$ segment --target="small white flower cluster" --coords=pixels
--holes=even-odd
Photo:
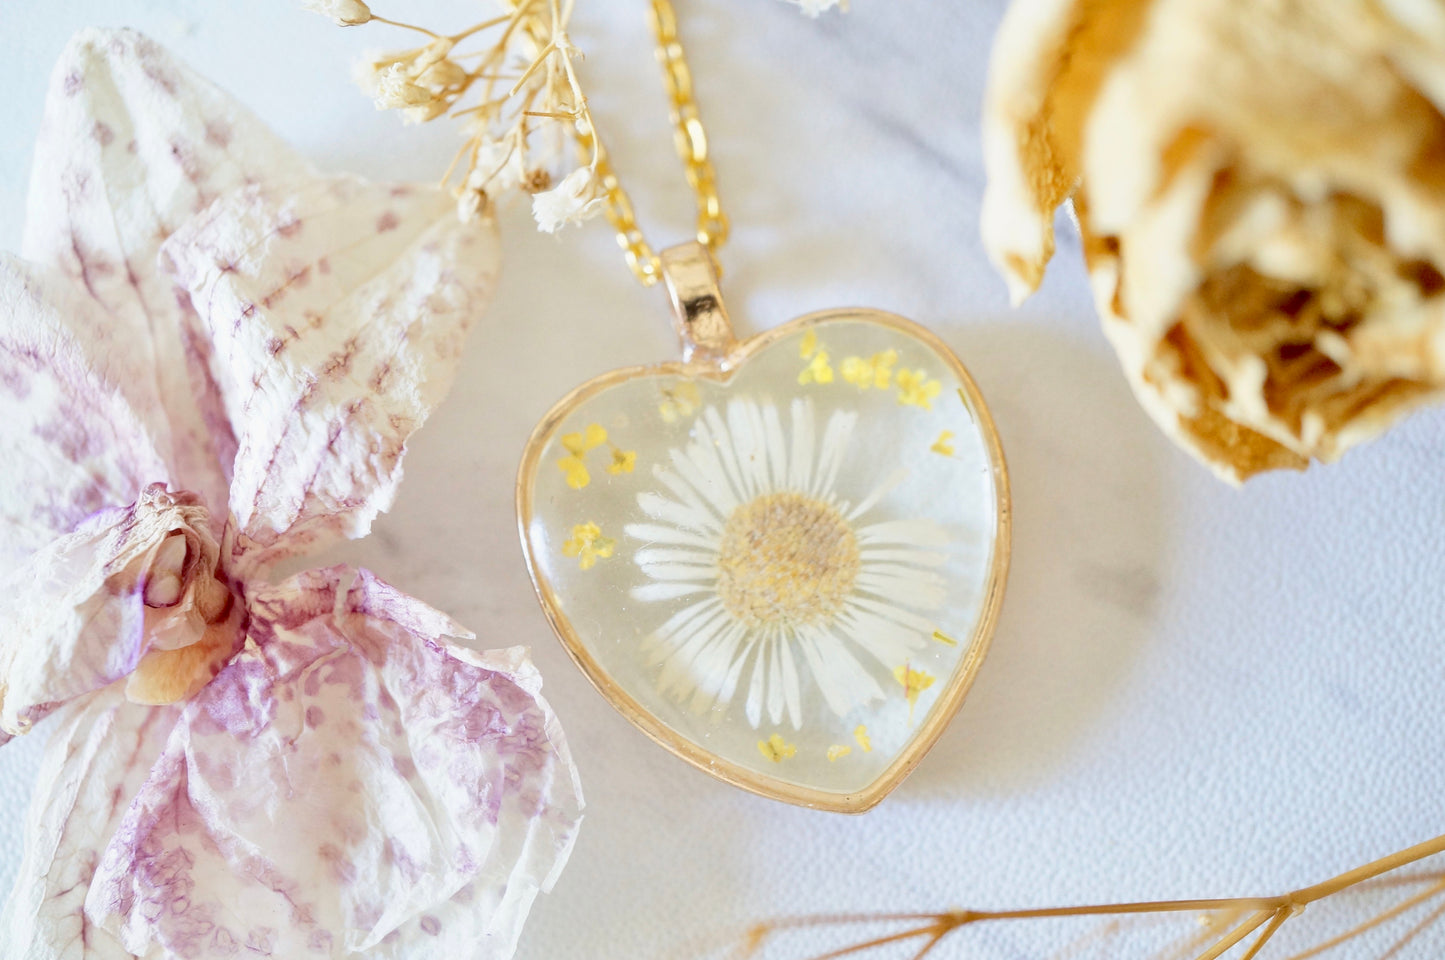
[[[498,197],[515,191],[532,195],[533,213],[541,229],[550,232],[598,214],[605,202],[597,170],[602,156],[572,63],[579,54],[564,30],[571,5],[502,0],[507,13],[449,36],[376,16],[359,0],[303,0],[306,7],[346,26],[374,21],[423,33],[429,42],[413,49],[374,55],[359,65],[356,80],[381,110],[399,110],[407,123],[423,123],[449,114],[463,119],[467,141],[452,168],[465,158],[456,192],[459,216],[466,222],[489,211]],[[470,38],[491,36],[491,45],[457,54],[456,47]],[[473,91],[479,94],[471,105],[459,108],[458,101]],[[457,63],[463,57],[476,57],[469,69]]]
[[[356,78],[359,84],[373,99],[378,110],[400,109],[406,123],[426,122],[446,113],[457,98],[464,93],[472,78],[468,71],[448,57],[455,44],[453,39],[442,37],[424,46],[403,52],[377,54],[359,63]]]
[[[570,173],[554,188],[534,194],[532,201],[533,216],[541,230],[551,233],[568,223],[579,223],[595,215],[602,209],[604,197],[600,182],[594,170],[589,166],[582,166]]]

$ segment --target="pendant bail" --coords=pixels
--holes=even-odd
[[[732,351],[736,341],[719,290],[717,268],[711,252],[702,243],[691,241],[662,250],[659,256],[662,274],[674,312],[673,322],[680,339],[684,362],[701,361],[722,362]]]

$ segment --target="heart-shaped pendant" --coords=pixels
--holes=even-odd
[[[1009,495],[1002,451],[988,411],[964,366],[934,335],[906,320],[874,310],[816,312],[741,343],[733,340],[707,249],[691,243],[662,254],[684,348],[684,362],[617,370],[582,385],[554,406],[533,432],[518,477],[519,528],[529,569],[546,615],[576,663],[611,704],[652,738],[706,773],[765,796],[830,811],[863,812],[884,798],[922,758],[960,706],[986,651],[1003,593],[1009,550]]]

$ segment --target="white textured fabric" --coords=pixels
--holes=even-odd
[[[760,917],[804,911],[1012,905],[1269,892],[1319,879],[1445,830],[1445,644],[1444,411],[1427,412],[1334,466],[1229,490],[1169,445],[1134,402],[1096,321],[1070,227],[1042,293],[1014,313],[977,240],[982,164],[976,133],[988,44],[1001,4],[862,0],[813,22],[778,0],[693,0],[681,17],[734,235],[721,256],[733,322],[751,332],[816,308],[853,303],[893,309],[935,327],[962,355],[992,405],[1009,459],[1016,504],[1013,572],[998,634],[967,705],[937,747],[890,799],[861,819],[808,812],[751,797],[694,772],[636,732],[590,689],[552,637],[532,595],[515,542],[511,478],[533,420],[579,381],[613,367],[674,357],[663,294],[635,286],[604,226],[537,237],[524,204],[509,212],[499,298],[472,339],[453,393],[413,443],[398,500],[370,540],[334,550],[477,630],[484,646],[530,643],[581,770],[589,817],[556,891],[535,906],[518,955],[526,960],[707,956]],[[46,67],[80,24],[125,21],[152,31],[237,93],[314,162],[385,179],[427,178],[443,168],[456,144],[451,130],[404,127],[349,88],[348,61],[359,47],[397,42],[369,27],[341,30],[288,4],[19,1],[7,9],[0,72],[14,115],[0,135],[0,242],[13,248]],[[686,238],[694,212],[675,161],[642,9],[627,0],[582,0],[576,34],[602,129],[654,243]],[[0,758],[0,810],[18,810],[35,765],[30,743],[13,743]],[[8,886],[23,826],[0,816],[0,888]],[[453,23],[442,3],[407,3],[385,13]],[[1050,956],[1020,932],[1002,956]],[[1439,939],[1414,943],[1415,957],[1445,954]],[[929,958],[971,957],[961,942]]]

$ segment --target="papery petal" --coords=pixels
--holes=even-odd
[[[145,598],[144,559],[169,531],[203,528],[208,523],[208,512],[187,494],[170,495],[161,487],[152,487],[131,506],[102,509],[36,553],[0,583],[0,733],[20,734],[61,703],[105,686],[132,672],[147,650],[147,606]],[[217,549],[212,542],[208,547],[213,559]]]
[[[214,345],[212,371],[239,441],[230,503],[237,520],[243,571],[302,550],[327,537],[365,535],[374,517],[390,505],[401,477],[400,462],[407,440],[446,393],[461,355],[465,333],[489,300],[498,263],[494,225],[458,223],[452,201],[441,189],[365,183],[355,178],[320,179],[281,191],[253,188],[223,198],[172,237],[161,253],[188,291]]]
[[[5,412],[0,423],[0,580],[21,560],[98,509],[130,503],[148,483],[167,480],[167,469],[131,405],[137,375],[142,373],[128,344],[107,334],[103,315],[57,274],[0,253],[0,400]]]
[[[309,572],[253,594],[251,642],[189,705],[104,856],[87,901],[88,914],[138,955],[169,954],[200,960],[252,951],[283,957],[367,956],[414,960],[468,957],[509,958],[531,898],[550,884],[570,850],[582,805],[573,766],[555,718],[538,694],[539,679],[520,649],[478,655],[447,642],[463,632],[442,615],[361,572],[339,567]]]
[[[222,193],[256,181],[273,183],[305,174],[311,168],[233,99],[189,70],[153,41],[132,31],[88,29],[76,35],[55,67],[34,159],[23,249],[26,258],[61,269],[106,310],[106,339],[133,354],[141,363],[127,393],[171,469],[174,485],[198,492],[215,508],[224,502],[227,472],[234,447],[213,386],[205,382],[208,345],[195,335],[189,304],[156,269],[156,253],[166,235]]]
[[[180,708],[140,706],[126,702],[118,688],[110,688],[59,709],[32,798],[25,831],[25,847],[14,885],[0,917],[0,960],[130,960],[132,954],[85,915],[83,906],[96,867],[109,840],[165,744]]]

